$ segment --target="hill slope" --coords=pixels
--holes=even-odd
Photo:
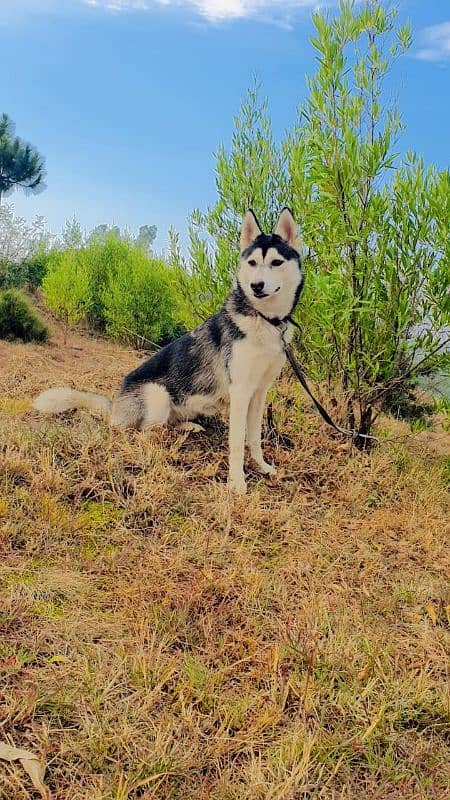
[[[45,387],[63,384],[110,393],[140,357],[131,351],[74,334],[45,347],[0,343],[0,576],[1,580],[0,721],[2,738],[39,754],[47,763],[46,780],[56,799],[79,800],[182,798],[226,800],[284,800],[305,798],[448,798],[450,789],[450,740],[447,648],[450,622],[448,511],[443,464],[450,437],[441,429],[382,446],[371,457],[352,453],[328,433],[295,386],[285,379],[275,402],[278,421],[295,445],[293,450],[265,447],[279,468],[279,478],[271,481],[252,476],[249,496],[235,500],[226,493],[226,436],[219,424],[206,434],[109,432],[104,422],[84,413],[47,420],[30,411],[30,398]],[[21,765],[0,762],[0,800],[37,797]],[[395,425],[396,436],[408,433],[406,426]]]

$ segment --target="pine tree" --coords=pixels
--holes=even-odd
[[[15,188],[21,188],[27,193],[37,193],[44,190],[46,186],[44,181],[45,175],[44,159],[33,146],[24,142],[18,137],[14,136],[15,126],[7,114],[3,113],[0,118],[0,205],[3,196],[11,194]]]

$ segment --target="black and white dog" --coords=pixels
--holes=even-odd
[[[108,413],[111,426],[140,429],[160,425],[179,425],[187,429],[199,429],[192,421],[199,415],[214,415],[225,400],[229,402],[229,486],[240,494],[246,491],[244,468],[244,448],[246,439],[252,457],[263,474],[275,475],[275,469],[264,460],[261,444],[261,430],[266,394],[271,384],[279,375],[285,360],[282,333],[286,342],[292,334],[289,318],[298,302],[303,282],[299,251],[300,247],[297,227],[290,210],[286,208],[281,212],[274,234],[263,233],[253,212],[249,209],[243,220],[240,243],[241,255],[234,287],[220,311],[189,333],[167,345],[125,377],[117,397],[112,401],[99,395],[68,389],[49,389],[35,399],[34,408],[45,413],[57,413],[77,408]]]

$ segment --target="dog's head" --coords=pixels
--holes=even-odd
[[[283,208],[273,234],[264,234],[252,210],[247,211],[242,222],[240,245],[241,252],[238,276],[238,282],[253,307],[264,315],[281,318],[290,314],[297,301],[303,282],[303,276],[300,260],[300,241],[297,226],[290,209]]]

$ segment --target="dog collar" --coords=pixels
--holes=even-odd
[[[284,326],[281,332],[281,337],[284,343],[284,336],[287,331],[287,323],[290,323],[301,332],[302,332],[301,326],[293,319],[291,314],[281,319],[277,317],[273,318],[269,318],[264,315],[261,312],[257,311],[255,312],[266,321],[272,325],[277,328]]]
[[[287,320],[288,320],[288,317],[281,319],[277,317],[275,317],[271,318],[267,317],[259,311],[256,311],[257,314],[266,321],[275,327],[279,327],[281,325]]]
[[[256,311],[257,315],[259,316],[274,327],[279,328],[284,325],[286,330],[286,322],[291,322],[290,315],[281,319],[277,317],[270,318],[265,316],[265,315],[258,311]],[[283,336],[285,330],[281,332]]]

